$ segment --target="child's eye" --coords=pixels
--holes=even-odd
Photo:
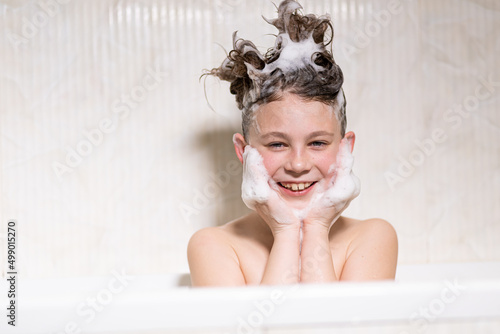
[[[269,143],[267,146],[271,148],[281,148],[285,147],[285,144],[280,142],[271,142],[273,143]]]
[[[313,142],[309,145],[316,147],[322,147],[327,145],[327,143],[323,141],[315,141]]]

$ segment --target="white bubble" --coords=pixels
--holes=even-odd
[[[243,201],[249,208],[255,210],[255,203],[264,203],[268,200],[271,189],[268,183],[269,176],[263,162],[263,159],[257,150],[249,145],[244,148],[243,159],[244,163],[243,168],[242,195]]]

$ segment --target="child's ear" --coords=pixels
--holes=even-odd
[[[247,144],[242,134],[239,133],[235,133],[233,136],[233,142],[236,154],[241,163],[243,163],[243,155],[244,149]]]
[[[349,142],[351,154],[353,151],[355,140],[355,136],[354,132],[350,131],[345,134],[344,139],[345,139]]]

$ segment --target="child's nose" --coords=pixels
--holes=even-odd
[[[310,170],[311,168],[311,163],[309,158],[306,153],[301,150],[292,150],[286,164],[285,165],[285,169],[292,172],[297,173],[302,173]]]

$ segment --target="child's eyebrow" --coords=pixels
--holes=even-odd
[[[272,131],[274,132],[269,132],[262,135],[262,139],[266,139],[270,137],[279,137],[285,139],[289,138],[288,137],[285,133],[281,132]]]
[[[262,139],[266,139],[270,137],[277,137],[285,139],[288,139],[288,135],[282,132],[272,131],[274,132],[269,132],[262,135]],[[314,131],[307,136],[307,140],[315,137],[324,136],[330,136],[334,137],[334,133],[333,132],[323,131]]]
[[[334,133],[333,132],[323,131],[317,131],[310,133],[308,136],[309,139],[312,138],[320,136],[330,136],[334,137]]]

